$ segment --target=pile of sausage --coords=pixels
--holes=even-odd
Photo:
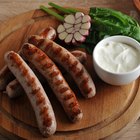
[[[2,91],[7,90],[5,91],[9,97],[13,98],[18,96],[23,92],[19,92],[24,89],[25,92],[30,101],[36,116],[38,127],[43,136],[49,136],[55,133],[57,125],[53,109],[45,91],[44,91],[43,87],[38,79],[41,79],[37,75],[38,72],[42,74],[44,78],[48,81],[49,85],[53,91],[53,92],[61,104],[65,112],[71,121],[74,122],[78,121],[82,119],[83,114],[76,97],[75,94],[69,86],[58,67],[56,64],[58,64],[64,68],[72,77],[78,86],[82,94],[86,98],[90,98],[94,96],[96,91],[95,92],[95,87],[92,79],[80,61],[83,61],[85,57],[85,54],[79,51],[70,52],[61,46],[57,44],[53,41],[57,35],[55,31],[51,26],[41,32],[39,35],[34,35],[29,38],[27,43],[23,45],[18,53],[11,51],[7,52],[4,57],[6,65],[0,72],[0,90]]]

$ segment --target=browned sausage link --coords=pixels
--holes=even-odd
[[[54,28],[50,27],[48,27],[44,29],[39,33],[39,36],[43,38],[47,38],[51,40],[55,40],[56,36],[56,32]]]
[[[51,40],[54,40],[56,37],[56,33],[55,29],[51,27],[48,27],[44,29],[38,34],[40,35],[33,35],[28,38],[28,42],[35,45],[36,46],[41,45],[44,39],[47,38]]]
[[[45,77],[53,91],[58,99],[62,105],[66,113],[70,119],[74,122],[80,120],[82,117],[82,112],[79,105],[74,93],[73,92],[70,88],[69,86],[63,77],[61,73],[57,67],[51,59],[42,51],[33,45],[29,44],[25,44],[22,49],[22,52],[24,56],[25,56],[27,60],[31,62],[38,70]],[[70,104],[74,104],[75,105],[71,107]],[[38,61],[39,60],[41,61]]]
[[[56,122],[53,110],[49,100],[41,84],[33,72],[20,56],[16,53],[12,51],[5,54],[5,60],[9,68],[15,76],[24,89],[35,112],[36,117],[38,125],[39,128],[41,133],[45,136],[48,136],[54,134],[56,130]],[[42,113],[42,109],[43,111],[45,108],[45,112]]]
[[[96,91],[95,90],[95,86],[91,77],[88,73],[87,71],[81,63],[67,50],[54,42],[50,40],[47,39],[43,42],[45,43],[40,46],[39,46],[53,61],[58,63],[59,64],[69,72],[77,84],[81,92],[86,98],[90,98],[94,96]]]

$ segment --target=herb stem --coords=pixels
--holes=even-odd
[[[64,17],[60,15],[52,10],[42,5],[40,7],[41,11],[42,10],[53,16],[58,19],[58,20],[63,22],[64,21]]]
[[[65,8],[58,5],[54,3],[50,2],[47,4],[62,12],[66,14],[72,14],[78,12],[78,10],[71,8]]]

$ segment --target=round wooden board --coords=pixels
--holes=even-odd
[[[131,122],[135,120],[139,117],[140,109],[140,78],[133,82],[127,85],[123,86],[112,86],[105,83],[98,78],[94,71],[94,69],[92,66],[92,57],[88,55],[88,60],[86,64],[87,69],[91,75],[96,85],[97,93],[95,97],[91,99],[85,99],[80,95],[79,91],[73,81],[68,74],[65,76],[73,90],[75,91],[77,97],[83,111],[84,117],[80,122],[74,124],[69,121],[60,105],[53,94],[50,88],[46,87],[48,95],[53,106],[57,121],[57,132],[52,136],[48,139],[52,140],[73,139],[82,139],[80,140],[89,139],[99,139],[107,137],[115,133],[124,127]],[[45,139],[39,132],[37,126],[34,113],[26,95],[16,99],[10,100],[5,94],[1,93],[0,96],[0,131],[4,133],[8,137],[13,138],[18,137],[26,139]],[[59,23],[58,21],[39,10],[34,10],[36,11],[31,11],[18,16],[0,25],[0,63],[0,68],[4,67],[4,62],[3,57],[5,53],[10,50],[18,51],[18,50],[30,35],[36,34],[45,27],[50,26],[56,28]],[[88,10],[82,10],[87,14]]]

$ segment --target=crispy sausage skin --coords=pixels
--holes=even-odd
[[[44,40],[43,44],[38,47],[43,50],[54,62],[56,62],[62,66],[68,72],[69,72],[77,84],[80,90],[84,97],[89,98],[93,97],[95,94],[96,93],[95,86],[91,77],[87,71],[81,63],[67,50],[61,46],[52,41],[48,39],[44,39]]]
[[[11,52],[7,52],[5,55],[5,60],[8,67],[20,83],[24,89],[35,112],[36,117],[38,125],[39,128],[41,133],[45,136],[48,136],[54,134],[56,130],[56,121],[52,107],[50,102],[42,86],[37,78],[33,72],[20,56],[16,53],[12,51]]]
[[[83,114],[81,110],[78,102],[75,95],[63,77],[60,71],[54,63],[44,52],[33,45],[31,44],[25,44],[22,49],[22,53],[26,59],[36,67],[41,74],[45,77],[53,91],[57,98],[60,102],[71,121],[75,122],[80,120],[81,119],[82,119]]]

